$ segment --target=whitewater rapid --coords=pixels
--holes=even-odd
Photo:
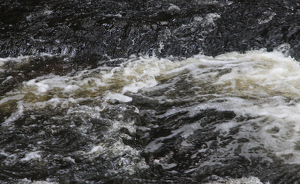
[[[75,127],[80,135],[89,136],[96,136],[84,150],[74,151],[79,155],[92,160],[100,155],[107,160],[119,158],[115,165],[108,169],[107,174],[125,173],[130,174],[149,169],[149,162],[153,165],[160,165],[164,169],[174,173],[178,164],[169,159],[172,155],[171,151],[164,157],[159,157],[147,162],[143,157],[142,153],[149,154],[155,153],[162,149],[168,140],[180,135],[181,139],[178,149],[191,149],[194,145],[191,137],[206,126],[202,119],[198,119],[192,122],[183,122],[179,125],[170,125],[170,133],[156,136],[144,146],[133,147],[123,142],[133,140],[133,135],[140,131],[146,133],[160,125],[148,124],[139,124],[134,117],[140,114],[147,113],[158,118],[163,118],[186,112],[185,116],[193,117],[212,108],[216,111],[229,112],[229,117],[217,124],[214,131],[224,136],[230,134],[234,140],[217,149],[219,153],[205,160],[199,160],[199,165],[192,165],[185,173],[196,172],[197,168],[216,164],[220,164],[229,157],[239,156],[249,160],[253,157],[259,156],[272,163],[271,153],[288,164],[300,164],[300,125],[299,121],[300,117],[300,67],[298,62],[278,51],[268,52],[264,50],[247,52],[243,54],[235,52],[224,54],[214,57],[199,55],[184,59],[172,58],[161,58],[145,56],[132,56],[128,58],[117,58],[125,61],[117,67],[103,66],[93,69],[86,69],[62,76],[51,74],[38,77],[22,83],[22,85],[0,97],[0,110],[7,115],[1,125],[2,129],[14,132],[18,119],[29,114],[31,119],[36,119],[39,115],[34,112],[43,112],[45,109],[64,112],[58,116],[54,115],[51,119],[70,119],[70,128]],[[33,144],[31,149],[10,151],[4,145],[0,150],[0,155],[5,155],[5,161],[6,165],[22,162],[43,162],[48,153],[40,146]],[[89,135],[89,131],[93,128],[88,119],[102,120],[106,123],[100,139],[95,134]],[[5,65],[5,62],[29,62],[30,57],[0,59],[0,67]],[[139,98],[146,100],[149,104],[153,103],[156,107],[150,107],[146,110],[139,109]],[[171,104],[159,114],[155,112],[158,107],[167,104]],[[63,155],[64,159],[75,163],[75,160],[68,155]],[[193,160],[200,153],[204,152],[206,147],[194,153]],[[82,122],[80,126],[73,122],[76,116]],[[47,141],[41,139],[35,144],[43,144]],[[232,132],[237,126],[239,130],[236,134]],[[42,137],[46,138],[43,132],[39,132]],[[50,182],[56,180],[50,177]],[[126,117],[132,113],[133,117]]]

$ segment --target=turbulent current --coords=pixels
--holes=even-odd
[[[258,50],[242,54],[233,52],[212,57],[198,55],[188,58],[158,58],[154,56],[134,56],[116,59],[123,62],[117,66],[104,65],[92,69],[88,68],[78,71],[73,70],[65,75],[46,74],[23,82],[16,88],[0,96],[1,123],[0,144],[0,181],[6,183],[170,183],[197,183],[201,182],[230,183],[255,183],[276,181],[281,173],[291,171],[292,175],[286,174],[289,179],[293,178],[300,164],[300,83],[300,67],[298,62],[278,51],[269,52]],[[31,62],[35,56],[1,58],[0,63],[2,73],[8,65],[16,68]],[[51,60],[52,55],[43,55],[44,60]],[[8,76],[3,83],[11,80],[13,76]]]
[[[176,183],[180,184],[203,183],[289,183],[300,183],[300,30],[300,0],[162,0],[0,0],[0,184],[119,184]]]

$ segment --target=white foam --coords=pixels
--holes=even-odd
[[[110,93],[107,98],[110,99],[115,99],[121,102],[128,102],[132,101],[132,98],[119,93]]]
[[[78,90],[79,88],[80,90],[80,87],[76,85],[67,85],[63,90],[64,93],[67,93]]]
[[[113,99],[126,103],[133,100],[125,93],[139,93],[143,91],[167,90],[159,95],[147,97],[161,103],[178,101],[182,100],[196,104],[186,108],[191,116],[202,110],[214,108],[218,110],[230,110],[240,116],[247,115],[262,118],[258,120],[259,130],[248,131],[245,127],[242,132],[246,137],[251,135],[256,136],[266,148],[278,155],[294,154],[285,161],[292,163],[299,163],[300,154],[298,150],[300,125],[300,107],[298,103],[300,98],[300,68],[298,62],[278,51],[270,52],[260,50],[241,54],[234,52],[220,55],[214,58],[201,55],[197,55],[182,61],[173,62],[167,59],[159,59],[155,57],[132,57],[119,66],[114,68],[102,67],[91,70],[84,70],[71,76],[63,76],[49,75],[26,81],[20,89],[1,97],[0,104],[10,103],[17,103],[17,109],[1,126],[9,126],[9,122],[16,120],[27,109],[40,109],[50,105],[57,107],[69,108],[68,113],[94,112],[95,117],[99,116],[96,109],[90,107],[78,105],[81,101],[90,100],[104,104]],[[170,136],[178,134],[185,138],[192,134],[197,129],[202,127],[198,124],[183,125],[178,130],[174,130]],[[159,149],[162,139],[157,139],[146,147],[149,152]],[[124,126],[134,133],[135,129],[134,123],[126,125],[115,121],[114,130]],[[236,122],[228,122],[219,126],[222,131],[228,131]],[[171,114],[177,112],[182,109],[174,107],[165,114]],[[217,15],[207,15],[206,19],[216,20]],[[188,84],[182,89],[178,90],[178,85]],[[275,127],[279,128],[278,132],[271,131]],[[179,98],[175,96],[180,93],[185,94]],[[190,91],[194,95],[188,95],[185,91]],[[80,107],[73,108],[75,103]],[[101,110],[105,107],[97,107]],[[92,116],[94,113],[86,113]],[[250,125],[244,125],[250,129]]]
[[[33,55],[25,56],[22,55],[17,57],[12,57],[0,58],[0,70],[1,68],[4,64],[8,62],[12,62],[16,64],[17,66],[15,67],[19,67],[18,66],[23,64],[27,64],[31,59],[39,57],[45,57],[45,56],[49,57],[53,57],[54,55],[47,53],[42,52],[37,55]]]
[[[214,182],[208,182],[211,184],[219,184],[223,183],[236,184],[263,184],[263,182],[260,181],[259,178],[255,177],[243,177],[239,179],[233,179],[231,178],[227,179],[221,178]],[[269,182],[264,183],[266,184],[269,184]]]
[[[125,171],[129,174],[134,174],[138,168],[138,170],[148,169],[149,167],[143,158],[141,158],[140,153],[139,151],[127,145],[126,146],[120,138],[119,140],[115,140],[112,144],[108,142],[104,142],[100,143],[92,148],[90,152],[87,153],[91,159],[95,156],[101,154],[102,157],[109,159],[112,157],[115,158],[120,158],[112,162],[113,168],[108,171],[111,173],[118,173],[124,171]],[[111,135],[107,134],[107,140],[111,139]]]
[[[21,161],[28,161],[33,159],[37,159],[40,160],[41,158],[40,151],[34,151],[36,152],[31,152],[26,154],[24,158],[21,159]]]
[[[272,20],[275,15],[276,17],[276,13],[274,12],[267,12],[269,11],[263,13],[264,17],[263,17],[259,19],[258,20],[259,25],[260,24],[264,24],[267,23]]]
[[[26,179],[22,179],[17,183],[20,184],[59,184],[56,182],[42,181],[33,181],[29,179],[25,178]]]
[[[171,4],[170,5],[168,9],[169,11],[173,11],[171,10],[176,11],[180,11],[181,10],[177,5]]]
[[[208,14],[207,14],[205,18],[206,18],[206,24],[210,24],[215,25],[214,21],[222,17],[218,14],[216,13],[210,13]]]

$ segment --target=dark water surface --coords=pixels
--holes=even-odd
[[[5,0],[0,3],[0,183],[168,183],[296,183],[300,181],[300,126],[299,101],[300,97],[299,34],[300,4],[296,1],[204,1],[200,0],[186,1],[133,1],[83,0],[69,1],[65,0],[31,1]]]

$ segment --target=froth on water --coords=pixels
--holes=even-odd
[[[300,137],[300,112],[299,100],[300,92],[300,67],[297,61],[278,52],[267,52],[260,50],[241,54],[233,52],[213,57],[198,55],[184,60],[150,57],[132,57],[116,67],[108,67],[104,66],[94,69],[87,69],[63,76],[51,74],[39,77],[25,82],[17,89],[13,90],[0,97],[0,109],[5,116],[4,121],[1,125],[3,130],[15,131],[20,128],[20,119],[27,117],[32,120],[32,126],[39,126],[35,120],[41,117],[44,112],[50,113],[42,121],[54,129],[58,126],[65,128],[64,118],[70,129],[76,129],[76,133],[89,140],[84,143],[88,146],[77,147],[69,151],[74,153],[65,155],[58,151],[66,159],[75,155],[92,160],[99,157],[109,160],[115,166],[107,166],[110,174],[123,173],[133,174],[138,170],[146,170],[158,165],[164,170],[177,175],[181,171],[186,174],[195,173],[201,174],[200,168],[224,163],[227,158],[238,156],[250,161],[252,157],[262,157],[267,162],[272,162],[274,155],[286,163],[299,163]],[[33,160],[40,162],[44,159],[50,159],[46,154],[51,154],[38,145],[48,143],[39,137],[39,141],[19,153],[12,153],[8,147],[3,146],[0,154],[6,155],[7,165],[22,162]],[[184,166],[180,163],[181,155],[187,152],[191,155],[185,158],[191,160],[190,165]],[[100,138],[93,129],[98,127],[97,122],[103,127]],[[40,131],[41,137],[46,138],[46,134]],[[214,136],[208,134],[208,131],[214,132]]]

